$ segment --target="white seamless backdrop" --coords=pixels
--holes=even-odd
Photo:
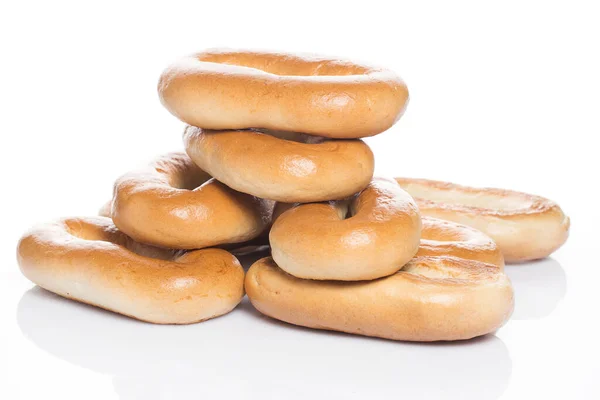
[[[349,1],[120,1],[86,2],[6,1],[0,5],[1,70],[0,121],[3,219],[0,246],[0,399],[178,399],[193,398],[259,399],[331,398],[382,399],[386,398],[441,399],[600,398],[597,299],[598,263],[598,148],[600,98],[598,1],[580,1]],[[423,177],[479,186],[495,186],[531,192],[556,200],[572,218],[571,239],[548,260],[506,267],[516,289],[516,309],[510,322],[495,334],[462,344],[410,344],[307,330],[263,318],[245,301],[231,315],[187,327],[152,326],[69,301],[34,287],[19,273],[15,258],[16,240],[30,225],[63,216],[94,214],[110,195],[114,178],[164,152],[180,149],[183,125],[160,106],[155,88],[161,70],[175,58],[210,46],[322,53],[366,61],[396,70],[406,81],[412,98],[403,119],[387,132],[367,140],[375,153],[377,175]]]

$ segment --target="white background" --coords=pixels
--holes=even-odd
[[[438,399],[600,398],[597,289],[600,273],[598,258],[598,148],[600,96],[600,27],[596,1],[373,1],[231,2],[223,1],[115,2],[5,1],[0,7],[0,122],[3,219],[0,234],[0,399],[199,399],[383,398]],[[204,48],[221,46],[311,52],[352,58],[386,66],[398,72],[408,83],[412,98],[405,116],[389,131],[368,141],[376,155],[377,173],[456,181],[465,184],[502,187],[536,193],[556,200],[572,218],[572,234],[566,245],[546,261],[507,267],[516,291],[516,309],[511,321],[494,335],[463,343],[430,345],[402,343],[296,328],[263,318],[246,302],[223,318],[187,327],[151,326],[64,300],[36,288],[20,275],[15,259],[16,240],[30,225],[63,216],[94,214],[110,195],[113,179],[161,153],[181,148],[182,124],[160,106],[155,88],[161,69],[178,57]]]

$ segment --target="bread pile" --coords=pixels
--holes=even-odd
[[[211,50],[181,59],[164,71],[158,85],[160,100],[171,113],[187,124],[183,137],[185,152],[164,154],[147,167],[127,173],[115,182],[113,199],[97,217],[67,218],[31,229],[18,243],[18,260],[22,273],[36,284],[60,295],[153,323],[170,324],[195,323],[227,313],[237,307],[245,292],[258,312],[297,325],[397,340],[431,341],[467,339],[495,331],[508,320],[514,305],[513,289],[504,271],[504,261],[524,261],[547,256],[566,241],[570,221],[556,204],[544,198],[507,190],[469,188],[448,183],[415,179],[373,177],[374,156],[362,138],[385,132],[402,116],[409,97],[405,83],[390,70],[330,58],[252,51]],[[256,261],[245,274],[235,254],[252,250],[270,244],[271,256]]]

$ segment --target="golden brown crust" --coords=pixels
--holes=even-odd
[[[429,247],[439,241],[439,246],[454,246],[449,255],[428,255],[429,248],[421,248],[418,254],[399,272],[377,280],[350,282],[309,280],[297,278],[283,271],[270,257],[259,260],[247,272],[245,283],[246,292],[252,303],[261,313],[289,323],[319,329],[333,330],[397,340],[418,341],[462,340],[490,333],[502,326],[509,318],[514,306],[514,295],[509,279],[503,272],[502,266],[481,262],[490,258],[489,239],[464,226],[431,219],[424,223],[424,230],[430,238],[423,240]],[[471,248],[461,248],[460,243],[469,243]],[[460,239],[455,244],[447,243],[451,238]]]
[[[501,251],[493,240],[482,232],[470,227],[453,222],[429,217],[422,217],[422,225],[420,247],[415,257],[431,256],[447,256],[479,261],[489,264],[495,265],[501,269],[504,269],[504,260]]]
[[[236,258],[225,250],[217,249],[206,249],[187,252],[163,249],[137,243],[117,229],[108,218],[99,217],[69,218],[57,222],[36,227],[22,237],[18,246],[18,260],[22,273],[33,282],[46,289],[62,296],[93,305],[149,322],[163,324],[185,324],[198,322],[228,313],[240,302],[244,294],[243,287],[244,272]]]
[[[270,233],[270,242],[272,249],[272,256],[280,268],[297,277],[307,279],[352,281],[378,278],[395,273],[414,256],[418,248],[421,235],[421,219],[413,199],[392,180],[379,178],[375,178],[364,190],[351,199],[343,201],[323,203],[301,204],[286,211],[276,218]]]
[[[184,142],[187,153],[198,166],[231,188],[260,197],[285,202],[310,202],[340,199],[347,197],[365,188],[372,178],[374,167],[374,159],[370,148],[361,140],[307,140],[307,135],[277,132],[266,133],[255,131],[209,131],[188,125],[184,133]]]
[[[269,244],[268,235],[271,227],[270,223],[259,236],[248,241],[237,243],[227,243],[215,247],[230,251],[234,256],[246,255],[258,252],[269,250]],[[110,200],[103,205],[98,211],[98,215],[104,217],[111,218],[112,200]],[[273,214],[278,205],[282,206],[288,203],[275,203],[272,208],[273,208]]]
[[[559,248],[568,238],[570,220],[556,203],[542,197],[514,191],[500,189],[468,187],[446,182],[407,178],[396,178],[398,183],[415,198],[423,215],[457,222],[477,229],[487,234],[496,242],[507,262],[518,262],[542,258],[546,257]]]
[[[257,128],[302,132],[309,134],[334,138],[357,138],[375,135],[388,129],[400,118],[408,100],[408,91],[403,81],[391,71],[353,63],[346,61],[313,56],[300,56],[283,53],[225,50],[209,50],[179,60],[165,70],[161,76],[158,86],[159,97],[164,105],[174,116],[191,125],[215,130]]]
[[[244,242],[255,238],[261,234],[270,223],[273,206],[273,202],[235,191],[214,179],[194,164],[185,153],[170,153],[159,158],[146,168],[125,174],[116,181],[110,215],[118,228],[137,241],[167,248],[186,249],[195,249],[224,244]],[[106,206],[101,212],[107,213]]]

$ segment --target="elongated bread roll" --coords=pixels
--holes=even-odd
[[[162,324],[185,324],[199,322],[228,313],[240,302],[244,294],[243,286],[244,272],[238,260],[224,249],[206,249],[187,252],[162,249],[137,243],[118,230],[109,218],[99,217],[82,218],[69,218],[56,222],[35,227],[21,238],[18,247],[18,260],[22,273],[30,280],[43,288],[65,297],[96,306],[145,321]]]

